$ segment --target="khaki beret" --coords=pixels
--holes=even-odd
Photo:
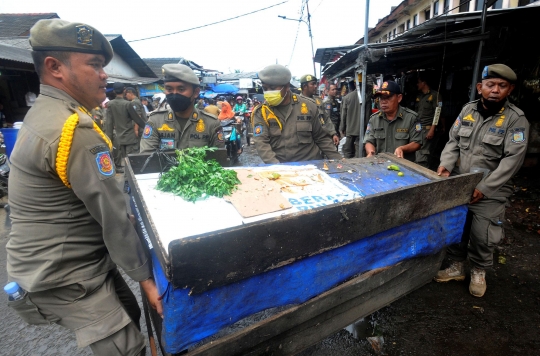
[[[74,23],[59,19],[46,19],[38,21],[32,28],[31,27],[29,41],[33,51],[60,51],[99,54],[105,56],[105,66],[109,63],[113,57],[113,50],[109,42],[101,32],[91,26],[81,23]]]
[[[515,72],[509,67],[503,64],[493,64],[485,67],[482,73],[482,80],[486,79],[495,78],[499,78],[504,79],[512,83],[517,81],[517,76]]]
[[[259,72],[258,76],[262,83],[269,85],[277,85],[277,86],[289,84],[291,79],[291,73],[289,69],[283,66],[278,64],[274,64],[266,67]]]
[[[164,78],[163,77],[164,82],[168,82],[181,81],[196,85],[200,84],[199,78],[197,76],[191,68],[185,65],[181,64],[166,64],[162,66],[162,71]]]
[[[300,78],[300,82],[301,84],[306,83],[313,81],[318,81],[318,79],[314,76],[310,74],[305,74]]]

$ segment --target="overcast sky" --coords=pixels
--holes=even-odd
[[[181,57],[191,60],[208,69],[216,69],[227,73],[236,71],[256,71],[276,62],[290,67],[294,76],[312,73],[311,48],[307,24],[280,19],[278,15],[299,19],[303,0],[289,0],[284,4],[253,14],[196,30],[130,44],[142,58]],[[36,13],[55,12],[64,20],[88,23],[105,34],[121,34],[127,41],[174,32],[219,21],[280,3],[286,0],[252,0],[138,1],[107,1],[25,0],[14,1],[2,0],[0,4],[0,13]],[[365,0],[309,0],[314,49],[354,44],[364,35]],[[379,19],[389,14],[391,6],[399,5],[399,0],[371,0],[369,26],[373,27]],[[304,9],[304,20],[308,12]],[[298,30],[295,48],[292,52]]]

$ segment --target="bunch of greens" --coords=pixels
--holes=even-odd
[[[235,189],[236,185],[240,183],[237,174],[234,170],[225,170],[214,160],[205,160],[206,151],[216,151],[216,148],[200,147],[186,148],[182,151],[176,150],[178,165],[172,168],[167,172],[162,175],[158,181],[157,189],[166,192],[170,192],[181,197],[187,201],[193,202],[202,197],[212,196],[221,197],[225,195],[230,195]]]

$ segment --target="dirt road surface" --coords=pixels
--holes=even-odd
[[[536,355],[540,349],[540,286],[539,282],[540,222],[538,214],[540,206],[540,184],[538,178],[538,171],[522,170],[515,181],[515,193],[507,210],[505,225],[506,237],[495,253],[495,267],[487,273],[487,294],[482,298],[475,298],[468,293],[468,282],[430,283],[366,318],[362,326],[356,329],[360,335],[357,340],[349,332],[342,330],[304,351],[301,356],[315,356],[378,355],[366,338],[375,336],[383,338],[382,353],[389,355]],[[89,348],[77,349],[74,335],[58,326],[38,327],[26,325],[7,307],[6,296],[0,298],[0,314],[2,318],[0,325],[0,354],[8,356],[91,355]],[[6,212],[0,208],[0,283],[7,282],[5,247],[11,227]],[[263,164],[253,146],[247,146],[240,160],[241,165],[252,166]],[[140,292],[137,284],[127,278],[130,286],[140,301]],[[146,333],[145,321],[141,319],[142,333]]]

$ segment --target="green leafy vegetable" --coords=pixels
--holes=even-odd
[[[166,192],[170,192],[181,197],[187,201],[193,202],[202,197],[212,196],[221,197],[225,195],[230,195],[235,189],[237,184],[241,184],[234,170],[224,170],[216,160],[205,160],[206,151],[216,151],[216,148],[200,147],[186,148],[182,151],[176,150],[178,164],[160,177],[156,189]]]

